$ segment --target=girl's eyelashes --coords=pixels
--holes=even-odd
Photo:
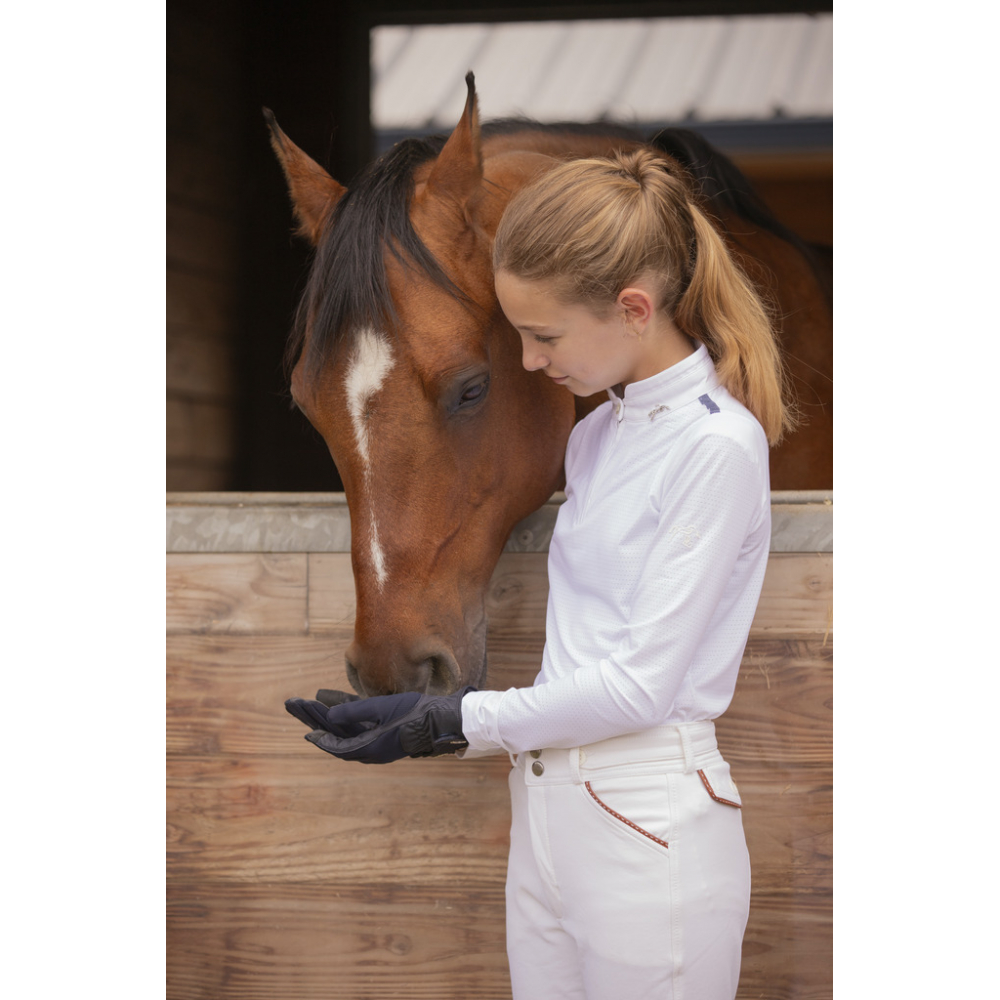
[[[533,338],[535,342],[541,344],[546,345],[550,344],[554,342],[555,338],[535,334]]]

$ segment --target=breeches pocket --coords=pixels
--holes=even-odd
[[[617,835],[659,851],[669,850],[672,839],[686,831],[694,832],[703,822],[713,826],[717,820],[728,826],[729,817],[738,821],[742,804],[739,790],[732,778],[729,764],[716,754],[709,759],[701,761],[695,771],[685,773],[673,771],[642,774],[609,773],[586,776],[579,791],[601,823]]]
[[[641,775],[607,775],[588,778],[579,790],[595,814],[595,818],[614,835],[642,844],[655,851],[668,850],[672,831],[670,776],[663,774],[645,774]]]

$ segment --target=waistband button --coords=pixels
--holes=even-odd
[[[541,762],[536,760],[532,765],[532,772],[537,776],[541,776],[544,772],[544,766]]]
[[[537,759],[541,756],[541,751],[539,750],[533,750],[531,751],[530,752],[530,756]]]

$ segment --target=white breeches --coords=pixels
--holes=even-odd
[[[732,1000],[736,993],[750,894],[749,861],[742,824],[739,793],[717,748],[713,722],[700,722],[613,738],[581,748],[541,750],[519,755],[511,772],[512,826],[507,885],[507,943],[514,1000]]]

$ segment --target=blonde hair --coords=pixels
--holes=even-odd
[[[697,204],[689,178],[677,164],[646,148],[602,158],[576,159],[560,165],[514,196],[501,219],[493,249],[494,272],[505,271],[519,278],[553,281],[560,296],[604,314],[628,284],[644,276],[659,283],[659,306],[683,334],[705,344],[723,385],[758,418],[772,446],[795,426],[795,417],[786,398],[785,374],[769,313],[751,282],[731,256],[717,230]]]

